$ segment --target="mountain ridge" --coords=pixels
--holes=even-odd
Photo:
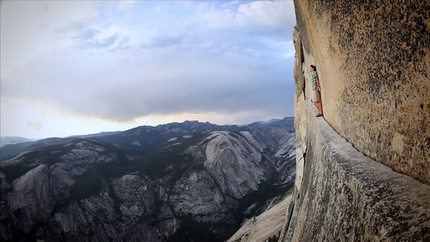
[[[176,123],[154,127],[142,126],[118,133],[92,138],[75,138],[64,143],[28,149],[13,157],[0,162],[0,209],[5,212],[0,217],[0,235],[3,240],[31,240],[38,239],[48,241],[104,240],[123,241],[223,241],[233,234],[245,218],[261,212],[266,207],[266,201],[284,195],[293,184],[295,173],[295,135],[292,117],[263,125],[259,124],[244,126],[221,126],[197,122]]]
[[[116,135],[127,132],[131,132],[142,129],[147,129],[152,130],[175,126],[182,124],[191,127],[198,124],[204,124],[207,128],[211,127],[212,128],[217,127],[221,129],[223,128],[232,129],[236,129],[240,127],[252,126],[265,125],[269,124],[273,122],[278,122],[284,120],[289,120],[289,122],[293,122],[293,117],[286,117],[282,119],[272,119],[268,121],[258,121],[245,125],[220,125],[214,124],[207,122],[202,122],[194,120],[187,120],[183,122],[174,122],[166,124],[160,124],[155,126],[145,125],[139,126],[123,131],[117,131],[101,132],[92,134],[80,135],[76,135],[64,137],[50,137],[42,139],[34,140],[23,137],[12,137],[18,139],[23,142],[18,142],[6,144],[0,147],[0,160],[3,160],[11,158],[27,149],[66,143],[76,139],[85,138],[100,138],[106,136]],[[2,139],[7,137],[1,137]]]
[[[4,146],[5,145],[12,144],[16,144],[20,143],[36,141],[36,139],[29,139],[24,137],[12,136],[3,136],[1,137],[0,138],[0,147]]]

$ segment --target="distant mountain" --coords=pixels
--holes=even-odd
[[[55,137],[37,140],[32,140],[24,138],[18,137],[1,137],[2,141],[2,145],[0,148],[0,160],[3,160],[11,158],[28,149],[34,148],[38,148],[51,145],[62,144],[75,140],[82,138],[95,138],[120,133],[118,132],[103,132],[101,133],[92,134],[84,135],[80,135],[72,136],[64,138],[59,138]],[[3,138],[5,143],[3,145]]]
[[[111,135],[116,134],[121,132],[119,131],[115,131],[113,132],[102,132],[94,134],[80,135],[76,135],[68,137],[69,138],[93,138],[109,135]]]
[[[287,193],[295,180],[295,135],[292,117],[265,123],[256,123],[244,126],[222,126],[194,121],[161,125],[155,127],[145,126],[95,137],[55,139],[34,142],[17,155],[0,162],[0,241],[7,241],[169,241],[224,241],[236,231],[244,220],[262,212],[268,201]],[[14,147],[8,144],[2,151],[8,151]]]
[[[0,147],[5,145],[12,144],[25,143],[23,142],[36,141],[34,140],[33,140],[21,137],[9,137],[5,136],[7,137],[0,137]]]

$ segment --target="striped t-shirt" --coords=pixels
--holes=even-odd
[[[315,71],[311,72],[312,87],[314,91],[315,90],[317,89],[317,79],[318,75],[316,71]]]

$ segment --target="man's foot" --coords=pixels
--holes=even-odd
[[[323,114],[319,113],[315,116],[317,117],[321,117],[322,115]]]

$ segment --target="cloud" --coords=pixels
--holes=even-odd
[[[119,38],[119,34],[114,34],[110,36],[103,38],[96,36],[102,32],[100,30],[90,29],[86,29],[73,38],[73,39],[77,40],[78,49],[79,48],[105,48],[110,47],[115,44],[115,43]],[[123,45],[126,41],[126,39],[123,39]]]
[[[97,29],[88,28],[83,30],[79,33],[74,36],[73,38],[79,40],[84,41],[88,41],[88,40],[92,41],[97,35],[101,33],[101,31]]]
[[[62,45],[66,44],[62,38],[52,31],[58,30],[78,21],[85,22],[96,17],[97,13],[94,9],[94,2],[86,1],[6,1],[2,1],[1,12],[1,45],[2,71],[8,70],[18,65],[24,61],[30,60],[36,56],[41,52],[45,52]]]
[[[83,117],[122,122],[129,122],[153,116],[174,117],[196,114],[203,119],[210,117],[230,123],[254,119],[288,116],[293,114],[293,97],[295,89],[292,72],[293,60],[292,30],[295,23],[292,1],[149,1],[76,3],[72,2],[50,1],[46,2],[31,2],[29,7],[24,4],[7,2],[2,5],[1,97],[11,106],[17,99],[23,108],[37,110],[38,106],[48,107],[70,117]],[[2,112],[2,121],[13,123],[16,118],[11,114],[8,120]],[[28,11],[29,19],[20,17],[24,11]],[[30,116],[27,120],[36,120]]]
[[[289,32],[291,28],[295,26],[295,15],[292,1],[255,1],[242,3],[238,1],[228,4],[224,3],[220,4],[216,2],[209,3],[205,2],[198,5],[197,10],[201,19],[210,27],[218,29],[232,29],[244,31],[261,31],[280,32],[284,31]]]
[[[288,19],[295,16],[286,10],[292,10],[288,8],[289,3],[285,1],[256,1],[247,4],[241,5],[238,9],[236,17],[237,21],[241,23],[242,26],[252,23],[262,26],[272,28],[280,29],[284,29],[285,23],[288,23]]]
[[[27,121],[27,126],[32,129],[41,130],[42,128],[42,124],[39,122],[37,122]]]
[[[125,10],[130,8],[138,1],[134,0],[133,1],[127,0],[124,0],[120,1],[120,2],[117,8],[120,10]]]
[[[178,45],[182,43],[183,38],[180,36],[172,36],[165,35],[161,36],[156,36],[151,40],[149,44],[148,44],[145,43],[140,46],[143,48],[163,48]]]

